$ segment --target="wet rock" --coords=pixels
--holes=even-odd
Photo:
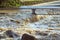
[[[6,38],[4,35],[0,35],[0,39]]]
[[[40,32],[38,31],[37,30],[36,35],[47,36],[49,34],[45,32]]]
[[[11,30],[8,30],[4,33],[9,37],[14,38],[15,37],[19,37],[19,35]]]
[[[27,34],[23,34],[22,39],[20,40],[37,40],[35,37]]]
[[[49,34],[47,33],[38,33],[43,36],[47,36]]]
[[[60,40],[60,34],[52,34],[48,36],[44,39],[53,40]]]
[[[38,40],[60,40],[60,35],[59,34],[52,34],[45,37],[44,36],[41,38],[38,39]],[[44,38],[43,37],[44,37]]]
[[[21,23],[17,20],[14,22],[19,23]]]
[[[55,34],[50,34],[50,36],[55,37],[60,37],[60,34],[54,33]]]
[[[10,20],[12,22],[15,20]]]
[[[11,22],[15,22],[19,24],[20,22],[17,20],[10,20]]]

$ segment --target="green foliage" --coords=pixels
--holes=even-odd
[[[6,7],[4,8],[9,7],[18,7],[22,5],[20,1],[21,0],[5,0],[7,1],[2,1],[0,5],[0,7]]]
[[[30,5],[42,3],[52,1],[56,1],[54,0],[30,0],[32,1],[24,0],[26,1],[22,0],[23,1],[19,0],[0,0],[0,8],[4,8],[5,6],[5,8],[9,7],[10,8],[19,7],[23,5]]]

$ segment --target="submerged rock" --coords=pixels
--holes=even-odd
[[[9,20],[12,22],[21,23],[17,20]]]
[[[20,40],[37,40],[35,37],[27,34],[23,34],[22,39]]]
[[[49,35],[48,34],[47,32],[42,32],[38,31],[37,30],[36,35],[45,36]]]
[[[8,30],[4,33],[9,37],[14,38],[15,37],[19,37],[19,35],[11,30]]]

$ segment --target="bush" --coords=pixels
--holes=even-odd
[[[9,7],[18,7],[22,5],[20,1],[21,0],[0,0],[0,7],[6,7],[4,8]]]

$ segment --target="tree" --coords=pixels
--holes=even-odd
[[[4,8],[9,7],[18,7],[22,5],[20,0],[0,0],[0,7],[6,7]]]

